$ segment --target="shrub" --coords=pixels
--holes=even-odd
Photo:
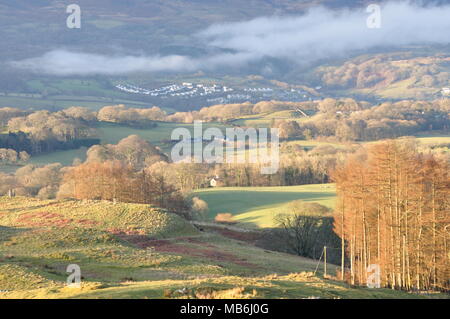
[[[192,200],[192,211],[194,215],[195,218],[200,219],[204,219],[206,216],[209,210],[208,204],[203,200],[197,197],[193,197]]]
[[[230,213],[220,213],[216,215],[215,220],[216,222],[223,223],[236,223],[232,214]]]

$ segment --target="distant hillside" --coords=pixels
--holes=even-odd
[[[409,52],[385,54],[374,54],[357,57],[335,66],[321,66],[316,69],[315,73],[325,88],[330,90],[345,91],[356,94],[374,95],[383,98],[392,99],[409,98],[421,99],[433,97],[438,98],[442,96],[441,92],[442,88],[450,86],[450,55],[444,51],[425,54]]]
[[[205,101],[161,101],[122,92],[114,88],[113,83],[144,83],[150,88],[188,81],[207,83],[224,83],[228,86],[249,83],[247,76],[258,75],[263,81],[260,85],[276,80],[295,85],[304,85],[310,87],[326,87],[318,92],[336,97],[354,95],[369,99],[374,96],[387,99],[435,97],[449,67],[439,63],[437,73],[422,72],[421,62],[411,61],[401,67],[387,61],[358,61],[356,69],[351,65],[354,61],[338,61],[343,57],[333,56],[332,60],[311,62],[306,65],[295,65],[288,59],[267,56],[259,61],[253,61],[244,67],[220,67],[187,73],[141,74],[129,73],[125,76],[100,75],[88,76],[58,77],[54,77],[13,67],[9,62],[38,57],[58,49],[74,53],[96,53],[105,56],[158,56],[181,55],[196,58],[234,51],[213,45],[207,46],[203,40],[195,35],[213,25],[228,22],[245,21],[264,16],[298,16],[312,7],[321,5],[333,9],[361,7],[373,2],[369,0],[223,0],[128,0],[124,1],[104,0],[93,1],[87,0],[75,1],[81,6],[82,29],[68,29],[66,25],[68,2],[60,0],[20,0],[16,1],[0,0],[0,36],[2,43],[0,54],[0,106],[37,107],[56,109],[62,106],[81,105],[96,108],[106,105],[113,99],[120,99],[129,104],[154,104],[173,109],[195,109]],[[318,74],[311,69],[328,62],[334,65],[319,70]],[[432,4],[449,4],[450,0],[440,0]],[[410,69],[420,69],[418,74],[407,74]],[[383,48],[383,53],[390,52],[390,48]],[[430,49],[430,55],[437,53]],[[413,52],[419,48],[410,48]],[[353,54],[369,53],[365,51]],[[427,75],[435,77],[433,81]]]

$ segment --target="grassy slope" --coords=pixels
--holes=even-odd
[[[308,273],[315,269],[316,261],[276,252],[265,251],[242,241],[226,238],[214,231],[200,232],[178,217],[144,205],[128,204],[114,204],[106,202],[48,201],[26,198],[9,199],[2,196],[0,203],[0,298],[162,298],[169,295],[176,289],[187,288],[191,295],[202,290],[219,290],[215,297],[298,298],[315,296],[327,298],[414,298],[419,296],[383,289],[372,290],[349,288],[344,284],[316,277]],[[65,270],[68,264],[79,264],[83,278],[81,288],[71,288],[64,285],[68,274]],[[238,287],[242,287],[243,291],[234,291]],[[329,265],[330,271],[334,270],[335,266]],[[184,297],[174,293],[173,297]]]
[[[331,183],[326,185],[309,185],[282,187],[255,187],[247,188],[243,187],[213,188],[199,190],[195,194],[208,203],[210,210],[209,217],[214,218],[217,213],[232,213],[237,221],[245,223],[249,226],[268,227],[273,226],[273,217],[277,214],[286,212],[286,204],[294,200],[300,199],[305,201],[316,202],[328,207],[333,208],[335,199],[335,189]]]

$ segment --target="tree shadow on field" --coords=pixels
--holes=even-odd
[[[214,194],[215,193],[207,194],[209,193],[199,194],[199,197],[209,203],[211,213],[215,214],[223,212],[228,212],[234,215],[242,214],[254,210],[269,208],[269,206],[273,206],[287,203],[296,200],[302,200],[306,202],[317,202],[319,203],[324,200],[328,200],[336,196],[335,192],[331,191],[321,192],[289,192],[265,191],[238,190],[234,191],[230,191]]]
[[[4,226],[0,226],[0,243],[4,241],[8,241],[9,240],[14,236],[27,231],[31,229],[25,228],[20,228]]]

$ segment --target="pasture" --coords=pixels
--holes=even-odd
[[[0,197],[0,298],[187,298],[306,298],[310,297],[333,298],[422,298],[426,297],[388,289],[374,289],[352,288],[344,283],[322,278],[321,268],[314,276],[317,261],[292,255],[260,249],[245,239],[235,239],[217,230],[207,229],[200,232],[191,223],[157,208],[146,205],[130,204],[101,201],[42,200],[21,197],[13,198]],[[82,273],[81,287],[69,287],[65,284],[69,275],[65,270],[69,264],[78,264]],[[329,271],[332,275],[337,267],[329,264]]]
[[[423,133],[421,134],[416,135],[417,140],[422,144],[427,145],[450,144],[450,135],[448,134],[440,133],[442,134],[436,133]]]
[[[236,221],[248,227],[274,227],[274,218],[277,214],[284,213],[289,213],[286,208],[288,203],[295,200],[302,200],[306,202],[315,202],[320,204],[329,208],[334,208],[335,202],[335,188],[333,184],[319,184],[315,185],[288,186],[276,187],[237,187],[215,188],[202,189],[195,192],[195,195],[208,203],[209,209],[209,218],[212,219],[219,213],[231,213]]]
[[[80,96],[64,95],[43,97],[29,94],[8,94],[7,96],[3,95],[0,95],[0,107],[13,107],[31,109],[49,109],[54,110],[72,107],[73,106],[80,106],[89,108],[93,110],[98,110],[104,106],[119,104],[125,104],[130,107],[142,108],[150,105],[149,104],[137,101],[134,101],[121,98],[114,99],[95,96]]]
[[[296,116],[294,111],[287,110],[283,111],[279,111],[259,114],[255,115],[243,116],[237,119],[233,120],[233,124],[245,127],[266,128],[272,127],[272,122],[276,120],[292,120],[296,121],[300,123],[308,119],[304,117]]]

